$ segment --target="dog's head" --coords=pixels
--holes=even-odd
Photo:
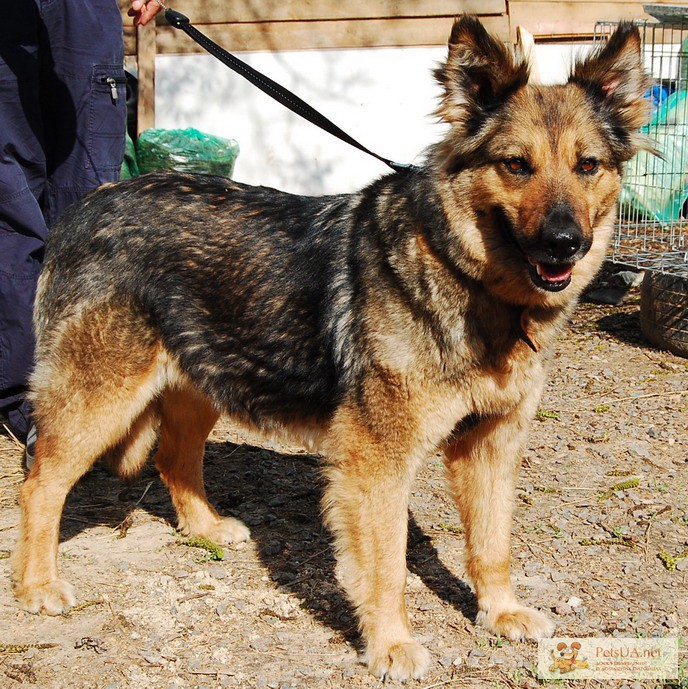
[[[622,166],[645,143],[639,129],[647,118],[646,80],[641,63],[639,31],[630,23],[621,24],[610,40],[586,59],[576,63],[566,84],[550,86],[529,83],[529,65],[524,57],[487,33],[478,20],[464,16],[455,22],[450,36],[448,59],[435,71],[443,92],[438,114],[450,127],[447,137],[433,150],[432,159],[439,176],[444,207],[463,254],[471,257],[464,266],[505,300],[522,305],[561,306],[575,299],[602,263],[612,230]]]

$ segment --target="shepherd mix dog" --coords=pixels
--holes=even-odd
[[[566,85],[531,85],[527,59],[488,34],[477,19],[462,16],[452,26],[447,59],[435,72],[443,91],[437,114],[449,125],[445,139],[431,148],[421,169],[388,174],[356,194],[311,198],[243,185],[217,176],[158,173],[102,188],[71,208],[51,233],[36,304],[37,359],[31,388],[38,434],[33,467],[21,490],[21,532],[15,556],[16,592],[26,610],[58,614],[75,603],[72,587],[58,577],[57,555],[60,514],[71,486],[106,452],[123,477],[140,471],[157,439],[155,463],[172,496],[181,531],[225,544],[245,540],[250,532],[239,520],[220,516],[206,499],[202,474],[204,442],[221,414],[265,432],[285,433],[322,447],[327,484],[322,508],[334,538],[342,584],[356,609],[369,669],[378,677],[418,678],[427,671],[431,655],[412,637],[404,600],[409,493],[418,464],[440,448],[444,451],[449,485],[465,527],[468,573],[477,597],[478,621],[494,633],[513,640],[551,635],[554,626],[542,613],[519,604],[510,582],[510,532],[519,456],[542,392],[548,354],[579,296],[601,265],[612,229],[622,166],[644,143],[639,130],[646,116],[639,33],[632,25],[623,23],[604,46],[575,64]]]

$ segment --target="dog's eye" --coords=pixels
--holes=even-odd
[[[588,174],[595,174],[599,167],[599,161],[593,158],[583,158],[578,165],[578,169],[581,173]]]
[[[525,159],[521,157],[509,157],[504,160],[503,163],[508,171],[514,174],[529,174],[531,170],[530,171],[530,167]]]

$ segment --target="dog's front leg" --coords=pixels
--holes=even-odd
[[[455,439],[445,451],[451,489],[465,527],[467,556],[466,561],[467,570],[475,590],[479,609],[477,620],[496,634],[513,640],[551,636],[554,626],[545,615],[518,602],[510,581],[510,540],[515,483],[520,465],[520,454],[533,413],[532,404],[525,404],[505,417],[486,419],[473,429]]]
[[[338,412],[328,439],[328,485],[324,498],[326,520],[335,537],[340,580],[357,611],[361,631],[366,647],[366,662],[374,676],[402,680],[421,677],[428,669],[430,657],[426,649],[412,638],[405,606],[406,556],[409,494],[417,463],[401,450],[403,432],[397,427],[395,419],[371,419],[369,414],[353,409]],[[391,415],[401,418],[401,412]]]

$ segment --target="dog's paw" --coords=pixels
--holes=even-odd
[[[537,610],[523,606],[517,606],[511,609],[501,610],[492,609],[479,611],[475,621],[498,635],[513,641],[518,641],[526,639],[538,639],[552,636],[555,626],[547,616]]]
[[[56,579],[45,584],[38,586],[31,586],[17,587],[16,594],[21,606],[27,611],[35,614],[43,612],[49,615],[59,615],[75,605],[76,599],[73,586],[64,580]]]
[[[215,543],[223,545],[226,544],[233,544],[249,540],[250,536],[250,531],[244,523],[237,519],[230,517],[223,517],[214,526],[210,528],[209,532],[201,534]]]
[[[375,677],[404,681],[412,678],[419,679],[425,675],[429,667],[431,660],[430,653],[420,644],[411,640],[406,642],[393,644],[383,649],[368,649],[366,656],[366,661],[370,671]]]

